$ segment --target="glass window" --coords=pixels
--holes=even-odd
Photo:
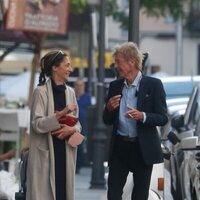
[[[163,84],[166,94],[166,98],[168,99],[172,98],[185,97],[189,97],[191,95],[193,87],[196,85],[196,82],[164,82]]]

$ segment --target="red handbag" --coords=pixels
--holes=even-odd
[[[69,145],[75,148],[76,147],[83,142],[84,138],[85,138],[81,133],[77,132],[76,132],[68,138],[67,141]],[[69,126],[75,126],[79,119],[79,118],[72,115],[67,115],[63,116],[58,120],[60,124],[65,124]]]
[[[79,119],[79,118],[72,115],[65,115],[63,116],[58,120],[60,124],[65,124],[69,126],[75,126]]]

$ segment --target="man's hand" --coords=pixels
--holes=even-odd
[[[107,111],[112,111],[118,107],[119,107],[120,103],[121,95],[115,95],[117,96],[113,96],[112,99],[111,97],[107,103],[106,108],[109,110]]]
[[[126,117],[132,119],[136,120],[143,121],[144,115],[143,117],[143,112],[141,112],[138,110],[129,106],[127,106],[128,110],[125,114]]]

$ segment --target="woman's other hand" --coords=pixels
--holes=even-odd
[[[72,105],[68,105],[64,108],[64,112],[66,112],[63,114],[67,114],[71,113],[77,110],[77,105],[75,104],[70,104]]]
[[[60,124],[61,128],[52,132],[52,135],[55,136],[60,139],[67,139],[77,131],[75,127],[74,126],[72,127],[69,126],[64,124]]]

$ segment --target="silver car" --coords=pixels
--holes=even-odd
[[[183,115],[176,116],[172,118],[171,125],[176,131],[175,133],[171,132],[168,136],[173,145],[169,147],[172,152],[172,154],[169,167],[171,176],[171,189],[174,199],[179,200],[187,199],[188,200],[200,200],[198,196],[200,193],[199,185],[200,183],[199,170],[195,167],[198,166],[198,162],[195,157],[196,150],[198,150],[198,140],[200,129],[200,85],[194,87],[194,89],[187,106],[185,114]]]

